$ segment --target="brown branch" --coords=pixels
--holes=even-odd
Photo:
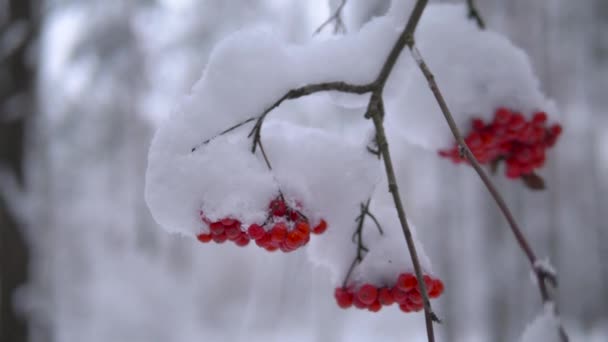
[[[377,78],[373,83],[374,87],[370,99],[365,116],[372,119],[376,130],[376,141],[385,166],[389,190],[392,196],[409,252],[424,302],[425,322],[427,333],[427,338],[429,342],[435,341],[434,334],[433,321],[441,322],[432,310],[427,290],[411,230],[407,221],[406,215],[400,195],[389,147],[385,132],[383,123],[384,111],[384,107],[382,95],[384,87],[403,49],[413,41],[413,36],[423,12],[429,0],[418,0],[412,12],[404,29],[393,46],[382,67]]]
[[[319,92],[330,91],[336,91],[355,94],[364,94],[370,92],[374,89],[373,84],[359,85],[350,84],[345,82],[337,81],[339,82],[331,82],[312,84],[290,90],[283,96],[266,109],[257,117],[256,123],[247,137],[253,137],[253,139],[251,151],[255,152],[260,140],[262,124],[268,114],[274,109],[281,105],[285,101],[299,98]]]
[[[346,30],[342,18],[342,10],[346,4],[347,0],[342,0],[341,2],[332,15],[324,22],[314,31],[313,35],[319,34],[326,26],[335,21],[334,30],[334,34],[340,33],[344,33]]]
[[[542,267],[538,267],[538,260],[533,250],[516,221],[506,202],[479,163],[467,145],[459,129],[435,80],[435,78],[425,62],[413,41],[409,47],[421,71],[425,77],[432,92],[436,99],[446,121],[459,146],[461,152],[473,167],[497,204],[507,221],[521,249],[527,257],[533,271],[535,272],[539,289],[543,303],[554,302],[547,288],[547,282],[551,282],[556,287],[557,283],[554,275],[545,271]],[[560,324],[559,331],[562,341],[568,342],[568,335]]]
[[[475,3],[475,0],[467,0],[468,14],[469,19],[471,19],[475,20],[479,28],[479,29],[484,30],[486,26],[484,21]]]
[[[295,99],[319,92],[330,91],[335,91],[354,94],[364,94],[370,92],[374,89],[374,84],[357,85],[339,81],[336,82],[327,82],[307,85],[290,90],[278,100],[263,111],[263,113],[257,116],[248,118],[224,130],[218,134],[200,143],[192,148],[191,152],[195,151],[202,146],[208,143],[212,140],[218,137],[226,134],[250,122],[257,121],[247,137],[254,137],[252,145],[252,152],[255,152],[257,146],[260,145],[260,137],[262,124],[266,116],[274,109],[287,100]]]

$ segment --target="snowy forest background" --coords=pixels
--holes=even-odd
[[[125,341],[312,341],[399,340],[425,338],[422,314],[405,315],[397,310],[384,310],[377,314],[340,310],[334,303],[327,272],[309,265],[302,251],[278,257],[253,248],[239,249],[232,246],[201,245],[192,239],[171,235],[158,228],[142,198],[148,145],[157,124],[199,77],[213,44],[230,32],[255,24],[272,24],[292,42],[305,42],[330,13],[326,0],[46,0],[0,0],[0,153],[1,296],[0,341]],[[608,334],[608,158],[608,2],[604,0],[478,0],[478,5],[489,28],[503,33],[529,54],[546,94],[557,101],[565,132],[542,172],[549,190],[535,193],[500,177],[494,177],[540,256],[548,256],[560,272],[559,307],[567,330],[575,341],[604,341]],[[433,306],[445,322],[437,327],[440,341],[514,341],[540,309],[540,298],[531,280],[529,267],[492,200],[470,167],[455,167],[431,154],[419,156],[405,185],[406,204],[437,273],[446,283],[446,294]]]

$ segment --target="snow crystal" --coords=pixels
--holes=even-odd
[[[536,342],[540,341],[547,342],[561,342],[559,331],[560,323],[555,314],[555,308],[553,304],[546,304],[542,313],[536,317],[534,321],[527,326],[521,337],[520,342]]]

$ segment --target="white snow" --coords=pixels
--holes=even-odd
[[[551,276],[554,278],[558,277],[557,276],[557,272],[548,257],[543,259],[538,259],[534,264],[534,268],[541,271],[546,274]]]
[[[534,321],[527,326],[518,342],[561,342],[559,331],[560,322],[559,321],[555,314],[555,306],[550,302],[549,304],[545,304],[544,309],[534,320]]]

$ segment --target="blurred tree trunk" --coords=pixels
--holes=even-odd
[[[0,47],[0,166],[7,169],[18,180],[19,184],[23,184],[23,173],[22,166],[25,123],[35,109],[32,101],[34,73],[28,54],[28,49],[36,31],[35,8],[37,1],[12,0],[3,4],[6,8],[0,10],[5,13],[0,19],[0,38],[3,43]],[[27,327],[24,319],[15,312],[13,295],[18,287],[25,283],[28,272],[28,252],[22,232],[16,219],[10,212],[7,198],[0,198],[0,226],[1,230],[0,249],[0,340],[14,342],[27,341]]]

